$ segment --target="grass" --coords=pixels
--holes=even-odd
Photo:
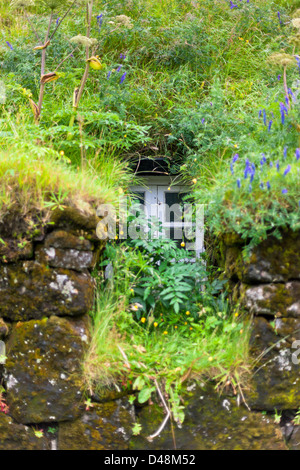
[[[172,312],[165,311],[163,316],[156,312],[145,313],[138,321],[132,307],[132,286],[142,286],[133,267],[135,260],[142,257],[132,250],[129,257],[125,258],[121,248],[116,248],[116,255],[112,260],[115,276],[107,281],[98,277],[99,288],[95,309],[92,313],[93,321],[92,338],[89,350],[83,364],[83,369],[88,393],[105,396],[106,391],[115,388],[125,391],[136,391],[137,399],[140,403],[147,401],[155,390],[155,383],[159,385],[168,397],[174,415],[180,420],[184,420],[184,412],[180,404],[180,391],[187,381],[193,378],[202,381],[214,381],[218,388],[232,388],[235,393],[240,393],[247,381],[251,367],[248,351],[250,328],[248,323],[237,310],[227,309],[212,312],[206,316],[203,308],[199,303],[197,316],[184,314],[181,310],[175,323],[172,319]]]
[[[1,218],[13,210],[18,210],[21,216],[25,217],[30,213],[39,213],[47,212],[57,207],[72,206],[84,207],[84,203],[89,203],[94,207],[102,203],[117,204],[117,189],[122,179],[127,177],[120,162],[112,160],[106,161],[105,157],[96,163],[101,166],[101,173],[96,173],[95,168],[88,168],[84,170],[76,170],[57,152],[31,144],[26,151],[13,148],[9,151],[2,152],[0,156],[0,185],[1,189],[0,210]]]

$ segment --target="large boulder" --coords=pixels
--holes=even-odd
[[[89,338],[89,324],[87,320],[71,320],[54,316],[41,320],[33,320],[23,323],[19,322],[14,327],[7,343],[7,357],[5,367],[5,377],[7,392],[7,401],[12,416],[18,423],[37,423],[56,422],[75,419],[81,414],[81,405],[83,382],[81,370],[83,357],[85,353]]]
[[[80,273],[72,270],[62,269],[52,269],[45,265],[37,263],[33,261],[26,261],[18,265],[10,265],[0,266],[0,294],[1,298],[0,309],[0,316],[11,321],[24,321],[32,319],[39,319],[49,315],[65,316],[74,316],[83,315],[89,312],[92,308],[94,296],[94,284],[93,280],[88,272]]]

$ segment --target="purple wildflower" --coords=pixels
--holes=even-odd
[[[259,186],[260,186],[261,189],[264,189],[264,184],[262,181]]]
[[[107,75],[107,79],[109,79],[111,75],[112,72],[110,70]]]
[[[287,155],[288,147],[284,147],[284,149],[283,154],[285,160],[287,157]]]
[[[277,14],[279,21],[280,24],[282,24],[280,12],[278,10]]]
[[[121,78],[120,81],[121,85],[123,83],[126,77],[127,73],[128,72],[124,72],[124,73]]]
[[[232,162],[234,163],[239,159],[239,155],[237,154],[236,153],[233,157]]]
[[[298,148],[297,148],[295,153],[297,161],[300,159],[300,149]]]
[[[103,21],[103,14],[99,14],[101,15],[97,15],[97,22],[99,31],[100,33],[101,29]]]
[[[281,79],[281,75],[278,75],[277,78],[278,81],[282,80]]]
[[[230,9],[236,8],[238,6],[234,4],[232,4],[234,3],[230,0]]]
[[[56,25],[59,25],[60,21],[60,17],[58,17],[56,21]]]
[[[296,55],[295,54],[295,58],[297,62],[299,70],[300,72],[300,57]]]
[[[271,188],[270,182],[268,180],[266,184],[268,190],[272,189]]]
[[[201,118],[203,119],[201,121],[203,125],[205,122],[205,118]]]
[[[282,194],[287,194],[288,192],[288,190],[284,188],[282,191]]]
[[[268,127],[268,131],[270,132],[273,121],[271,120],[270,119]]]
[[[286,169],[285,170],[283,175],[286,176],[291,170],[291,165],[288,165]]]
[[[266,127],[267,123],[267,118],[265,109],[263,109],[263,118],[264,124]]]
[[[290,101],[288,96],[286,96],[285,99],[286,104],[289,108]]]
[[[241,186],[241,181],[239,177],[237,180],[237,187],[240,188]]]
[[[288,88],[288,93],[291,97],[294,103],[295,101],[296,103],[296,98],[291,89],[292,88]]]
[[[283,125],[285,121],[285,117],[288,113],[288,110],[284,104],[284,103],[281,102],[280,104],[281,120],[281,121]]]
[[[116,72],[120,72],[122,67],[122,65],[120,65],[116,71]]]
[[[280,165],[278,160],[276,163],[276,168],[278,172],[280,169]]]
[[[249,174],[250,176],[252,172],[252,170],[251,169],[249,160],[247,159],[246,161],[244,173],[244,179],[247,179]]]
[[[261,165],[263,166],[266,162],[267,161],[264,153],[261,155],[263,156],[260,162]]]
[[[13,46],[7,41],[6,42],[7,46],[12,50],[13,50]]]

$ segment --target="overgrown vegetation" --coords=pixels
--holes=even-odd
[[[185,250],[176,248],[174,242],[155,240],[147,242],[121,245],[109,245],[105,254],[113,269],[113,276],[109,279],[99,278],[99,294],[96,305],[95,318],[95,327],[91,347],[85,362],[85,372],[89,390],[93,393],[103,393],[102,388],[111,388],[116,384],[132,391],[138,391],[137,399],[140,404],[148,401],[159,386],[168,397],[173,418],[180,423],[184,420],[184,407],[180,400],[180,391],[188,379],[214,380],[219,389],[226,387],[238,394],[243,394],[241,387],[249,371],[248,356],[249,327],[238,310],[233,311],[225,295],[221,293],[222,283],[211,280],[202,260],[189,264]],[[188,274],[183,276],[183,266]]]
[[[280,236],[280,228],[288,226],[295,230],[300,228],[299,62],[299,0],[195,0],[168,0],[159,3],[152,0],[72,1],[56,0],[13,2],[14,12],[5,1],[0,0],[0,55],[1,71],[0,94],[0,141],[2,149],[0,168],[2,210],[15,202],[13,188],[20,181],[22,207],[43,208],[63,204],[66,198],[77,193],[106,202],[116,203],[119,187],[126,191],[133,176],[128,169],[142,157],[162,157],[168,162],[171,174],[181,172],[187,182],[193,182],[195,201],[205,204],[207,226],[214,237],[227,231],[238,233],[250,248],[271,233]],[[213,270],[200,263],[182,265],[179,260],[188,256],[169,243],[143,241],[133,246],[110,246],[105,256],[113,263],[115,276],[109,281],[99,280],[99,294],[94,315],[94,336],[84,368],[91,391],[100,379],[103,387],[121,379],[123,386],[139,390],[139,401],[146,401],[159,384],[169,396],[175,419],[184,419],[179,398],[181,385],[192,375],[213,378],[222,386],[232,386],[238,394],[243,373],[247,370],[247,328],[235,308],[228,303],[223,287],[214,279]]]

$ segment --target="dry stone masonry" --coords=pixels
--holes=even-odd
[[[224,250],[225,274],[230,280],[235,299],[240,301],[241,305],[251,316],[253,328],[250,344],[253,357],[259,359],[255,367],[250,390],[247,397],[249,404],[253,409],[262,410],[297,410],[300,406],[300,354],[296,354],[300,347],[300,231],[285,230],[280,239],[271,236],[252,251],[249,258],[246,262],[242,253],[244,247],[242,241],[235,237],[228,236],[224,238]]]
[[[12,450],[16,449],[33,450],[57,448],[58,433],[55,440],[50,434],[36,435],[36,429],[57,429],[61,426],[59,434],[59,448],[64,449],[79,446],[72,433],[84,425],[85,410],[83,392],[82,362],[89,343],[91,330],[90,313],[93,307],[95,283],[91,273],[95,266],[103,246],[96,236],[96,227],[99,220],[90,207],[83,210],[71,208],[53,213],[50,224],[36,227],[34,233],[24,235],[21,230],[14,232],[5,224],[0,224],[1,242],[0,252],[0,384],[5,390],[8,413],[0,412],[0,449]],[[120,411],[105,404],[99,404],[87,421],[86,426],[90,420],[108,422],[105,439],[112,441],[109,448],[126,446],[126,434],[121,433],[115,444],[111,431],[123,428],[129,420],[125,408],[118,404]],[[89,427],[80,439],[89,443]],[[113,415],[111,425],[108,418]],[[98,447],[104,448],[105,442]]]
[[[80,450],[173,449],[173,436],[169,423],[156,442],[150,443],[146,437],[159,427],[163,418],[161,408],[147,406],[135,411],[144,428],[142,434],[136,438],[131,435],[136,416],[124,390],[108,391],[106,395],[95,395],[92,403],[85,401],[82,365],[90,340],[91,328],[90,312],[93,306],[95,285],[92,273],[104,245],[96,237],[97,215],[90,207],[54,211],[49,224],[36,224],[33,231],[28,232],[26,224],[14,214],[11,223],[0,222],[0,373],[0,384],[5,390],[5,402],[0,403],[0,450]],[[213,389],[192,384],[186,397],[187,417],[182,429],[176,429],[179,449],[287,449],[281,430],[270,415],[265,417],[257,411],[296,410],[300,405],[299,366],[291,360],[292,348],[295,341],[300,340],[300,233],[285,232],[280,240],[271,237],[253,251],[248,262],[242,257],[243,245],[237,237],[225,237],[223,250],[226,275],[229,279],[235,296],[253,319],[251,350],[254,357],[260,356],[246,398],[253,412],[238,406],[234,397],[220,398]],[[291,449],[299,449],[299,429],[292,427],[288,431]]]

